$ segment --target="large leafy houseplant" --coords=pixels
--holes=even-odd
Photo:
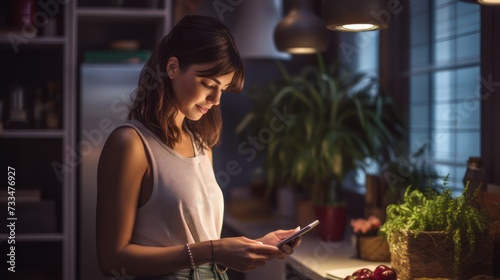
[[[239,128],[239,134],[250,128],[251,133],[258,133],[260,128],[272,126],[277,111],[286,113],[288,117],[284,126],[275,128],[266,150],[265,168],[270,186],[281,185],[302,186],[309,194],[314,205],[332,205],[342,203],[341,186],[346,174],[364,165],[366,158],[381,160],[391,152],[392,145],[401,133],[401,127],[390,98],[376,93],[376,81],[368,75],[361,73],[339,75],[333,65],[326,66],[322,56],[318,55],[318,63],[304,68],[296,75],[291,74],[278,62],[282,75],[282,80],[267,85],[267,87],[252,91],[250,95],[254,102],[253,109],[242,122]]]

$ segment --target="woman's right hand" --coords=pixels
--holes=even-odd
[[[214,247],[214,257],[216,263],[238,271],[245,272],[249,271],[259,266],[264,266],[267,261],[280,257],[284,253],[278,248],[271,245],[266,245],[261,242],[244,237],[232,237],[213,241]]]

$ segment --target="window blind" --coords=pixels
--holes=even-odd
[[[430,151],[428,160],[436,169],[439,175],[449,176],[449,186],[461,190],[463,186],[462,179],[465,172],[468,156],[480,156],[480,101],[478,97],[480,82],[480,9],[478,5],[452,0],[418,0],[410,2],[410,116],[409,120],[410,140],[410,151],[415,151],[426,144]]]

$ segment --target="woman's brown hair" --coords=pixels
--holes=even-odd
[[[202,77],[217,77],[234,72],[233,78],[226,91],[237,93],[242,90],[244,82],[244,71],[243,64],[233,38],[230,33],[228,28],[215,18],[197,15],[183,17],[173,28],[157,45],[142,70],[139,79],[139,83],[129,111],[128,119],[137,119],[162,140],[171,148],[180,140],[180,132],[174,122],[177,111],[175,97],[170,79],[166,73],[166,63],[170,57],[176,57],[179,62],[179,66],[182,71],[194,64],[203,64],[210,63],[216,65],[210,69],[197,74]],[[222,127],[221,111],[219,106],[213,106],[198,122],[185,118],[182,129],[191,131],[199,147],[210,148],[218,143]]]

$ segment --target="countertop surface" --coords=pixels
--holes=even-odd
[[[302,275],[313,280],[322,280],[326,279],[327,271],[343,268],[353,268],[353,272],[360,267],[372,267],[381,264],[389,265],[388,263],[364,261],[355,257],[355,251],[350,233],[340,242],[328,242],[323,240],[313,231],[302,236],[302,245],[295,249],[294,253],[286,258],[286,263]],[[225,226],[250,238],[259,238],[271,231],[279,229],[291,229],[296,227],[291,219],[272,218],[272,219],[249,221],[236,219],[226,214],[225,221]]]

